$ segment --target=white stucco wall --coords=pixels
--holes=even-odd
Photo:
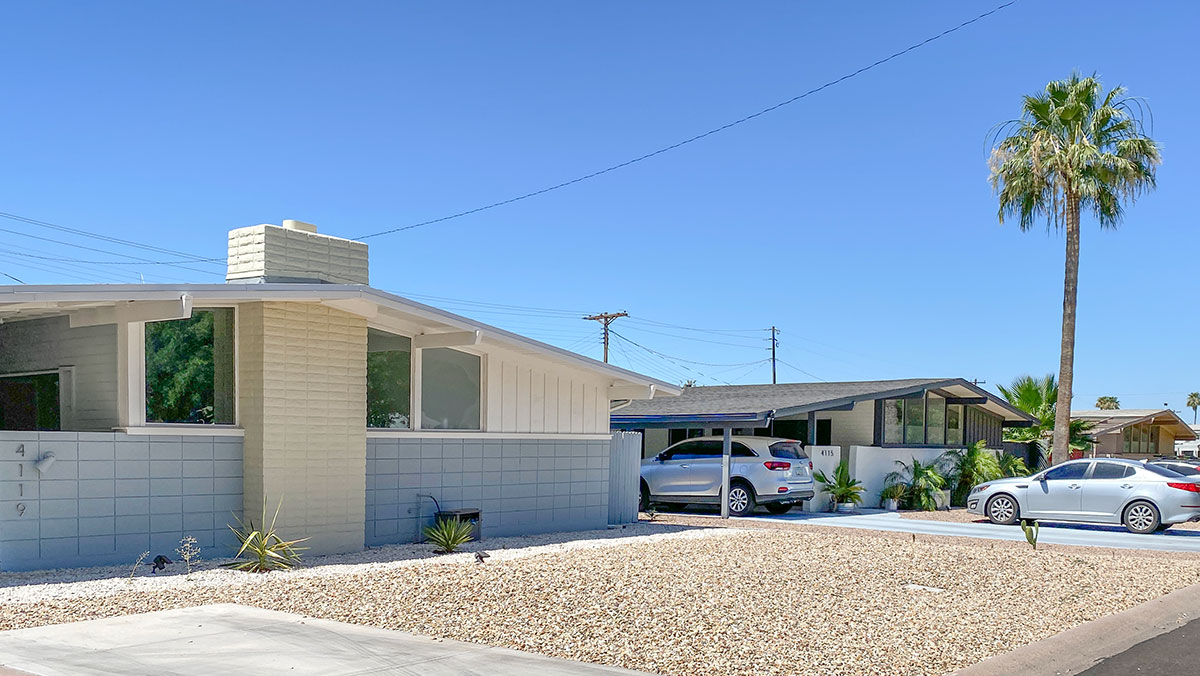
[[[863,483],[864,487],[863,498],[863,507],[878,507],[880,502],[880,492],[885,485],[884,476],[899,469],[896,461],[902,461],[909,465],[914,457],[922,463],[934,462],[945,452],[945,448],[885,448],[855,445],[851,447],[849,457],[851,475]]]

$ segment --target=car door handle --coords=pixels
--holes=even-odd
[[[688,464],[682,464],[678,466],[683,469],[689,468],[691,466]]]
[[[1129,489],[1133,488],[1132,484],[1131,484],[1125,483],[1127,484],[1121,484],[1120,488],[1125,489]]]
[[[1080,484],[1071,484],[1067,487],[1073,490],[1076,490],[1080,488]]]

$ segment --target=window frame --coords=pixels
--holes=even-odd
[[[118,323],[118,344],[124,346],[118,357],[118,369],[124,368],[126,377],[120,381],[125,388],[118,387],[118,416],[122,427],[187,430],[220,430],[241,429],[241,412],[239,392],[241,359],[239,334],[240,318],[240,305],[236,303],[207,302],[201,306],[192,306],[192,312],[219,309],[232,309],[233,408],[234,406],[234,423],[210,423],[148,422],[146,415],[146,324],[159,322],[140,322]]]
[[[428,348],[415,347],[412,349],[411,380],[412,384],[410,404],[412,413],[413,423],[411,431],[476,433],[488,431],[488,401],[488,354],[480,350],[461,347],[450,347]],[[480,420],[478,429],[426,429],[422,424],[424,413],[421,400],[421,394],[423,387],[423,353],[425,349],[449,349],[479,357],[480,362],[479,397]]]
[[[59,431],[73,431],[75,411],[75,366],[61,366],[57,368],[15,372],[8,372],[0,373],[0,379],[27,377],[53,374],[58,376]]]

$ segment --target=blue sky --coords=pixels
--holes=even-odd
[[[453,221],[370,240],[374,286],[415,296],[471,300],[432,303],[598,357],[598,325],[575,318],[582,312],[626,310],[633,316],[613,325],[622,336],[673,360],[618,340],[611,361],[672,380],[768,382],[766,326],[780,326],[781,382],[954,375],[1003,384],[1019,373],[1058,370],[1063,244],[1061,236],[998,225],[987,176],[985,138],[990,126],[1018,114],[1020,96],[1080,68],[1149,100],[1165,158],[1158,191],[1140,200],[1117,232],[1083,224],[1075,407],[1090,407],[1097,395],[1116,394],[1124,407],[1182,405],[1187,392],[1200,389],[1194,303],[1195,187],[1200,181],[1195,113],[1199,99],[1196,3],[1020,2],[997,15],[824,92],[701,142],[563,190]],[[798,94],[985,11],[999,2],[709,3],[591,3],[8,3],[0,13],[0,211],[208,256],[223,256],[226,230],[295,217],[347,238],[436,218],[545,187],[676,142]],[[90,260],[116,258],[0,231],[0,270],[35,284],[144,273],[146,280],[221,281],[219,266],[205,274],[171,268],[64,264],[14,256],[12,251]],[[1,219],[2,228],[135,255],[141,252]]]

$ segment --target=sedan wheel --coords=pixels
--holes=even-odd
[[[738,483],[731,486],[728,496],[729,511],[732,516],[749,516],[754,510],[756,505],[755,500],[750,488],[743,484]]]
[[[1155,532],[1160,524],[1160,518],[1158,510],[1153,504],[1146,502],[1135,502],[1126,508],[1123,517],[1123,523],[1130,532],[1137,534],[1147,534]]]
[[[989,519],[992,523],[1003,525],[1011,525],[1016,522],[1019,516],[1019,508],[1015,500],[1011,497],[1007,495],[998,495],[991,500],[988,504],[986,512]]]

